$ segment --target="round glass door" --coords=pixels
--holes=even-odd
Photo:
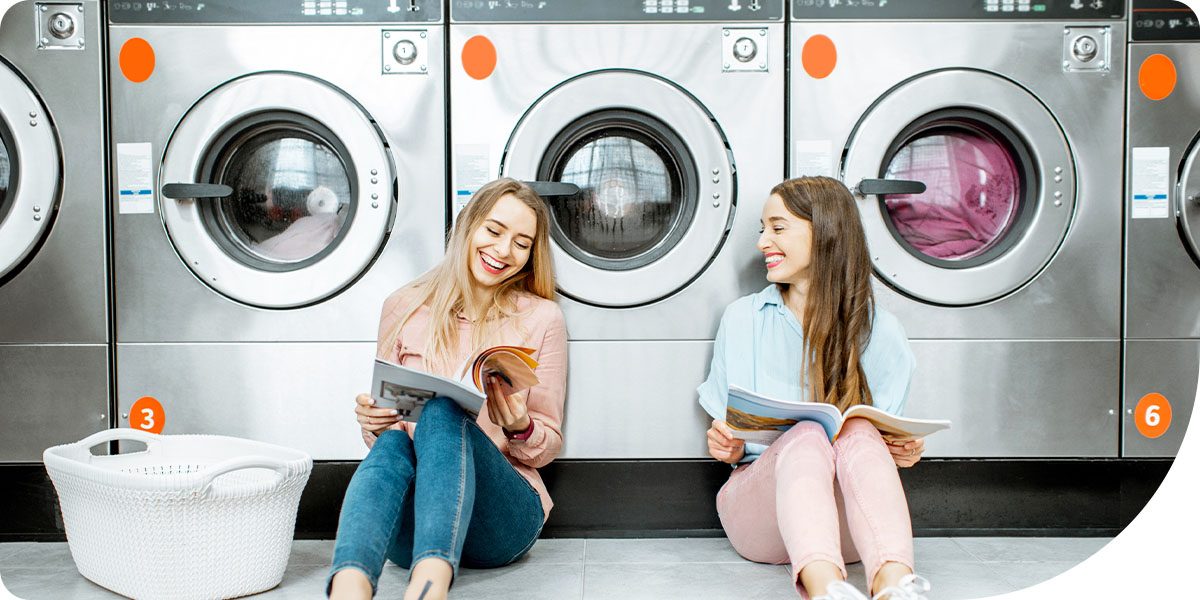
[[[901,293],[932,304],[958,306],[986,303],[1013,293],[1035,278],[1055,256],[1070,226],[1076,200],[1074,163],[1062,131],[1052,114],[1026,90],[1008,80],[983,72],[946,70],[908,80],[883,95],[857,124],[844,152],[843,178],[859,195],[859,207],[875,272],[880,279]],[[918,194],[888,193],[876,179],[923,182],[926,190]]]
[[[0,282],[12,277],[28,262],[51,228],[59,203],[62,161],[53,125],[39,100],[25,82],[0,61]],[[27,169],[35,169],[33,177]]]
[[[1017,240],[1027,223],[1020,218],[1033,212],[1022,210],[1030,204],[1028,183],[1034,176],[1030,171],[1030,155],[1021,139],[1004,123],[989,116],[961,111],[945,111],[920,119],[908,127],[889,151],[883,178],[919,181],[927,186],[922,194],[891,194],[878,197],[890,230],[913,256],[942,268],[961,268],[982,264],[1001,255]]]
[[[1191,151],[1184,163],[1180,178],[1178,195],[1179,201],[1178,211],[1179,219],[1179,229],[1183,239],[1189,250],[1194,261],[1200,266],[1200,135],[1193,143]]]
[[[695,170],[691,156],[678,138],[664,123],[650,116],[626,110],[591,113],[565,129],[550,146],[539,169],[538,179],[576,184],[581,192],[571,197],[553,196],[547,198],[554,216],[553,236],[559,246],[579,262],[600,269],[616,271],[635,269],[651,263],[668,253],[684,234],[695,211]]]
[[[209,231],[228,253],[252,266],[266,270],[293,270],[303,268],[331,252],[344,236],[347,223],[354,211],[354,192],[344,147],[324,127],[299,115],[273,114],[263,115],[237,125],[214,144],[216,151],[209,161],[210,181],[232,187],[232,196],[213,200],[202,213]]]
[[[353,100],[332,86],[309,77],[285,73],[263,73],[236,79],[207,94],[185,115],[168,141],[160,174],[159,208],[168,234],[182,260],[207,286],[239,302],[265,308],[290,308],[309,305],[330,298],[358,279],[377,257],[390,230],[395,204],[391,158],[375,125]]]
[[[712,117],[696,100],[671,83],[644,72],[613,70],[586,74],[563,82],[542,96],[521,118],[505,150],[502,174],[513,178],[572,183],[581,190],[573,196],[546,197],[553,214],[552,233],[558,291],[580,302],[603,307],[628,307],[650,303],[672,295],[700,275],[724,242],[732,217],[735,170],[724,137]]]

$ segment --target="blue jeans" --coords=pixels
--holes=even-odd
[[[545,520],[539,496],[525,478],[519,474],[477,424],[451,400],[441,397],[430,400],[423,409],[412,439],[404,431],[386,430],[381,434],[352,477],[342,505],[327,594],[334,573],[346,568],[355,568],[367,575],[375,591],[386,558],[405,568],[432,556],[448,561],[456,574],[460,563],[471,568],[503,567],[524,555],[534,544]]]

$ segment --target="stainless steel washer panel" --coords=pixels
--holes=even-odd
[[[0,428],[0,461],[40,462],[43,450],[54,445],[77,441],[91,434],[109,427],[109,347],[104,344],[40,344],[36,345],[0,345],[0,410],[3,414],[3,424]]]
[[[157,70],[146,82],[134,84],[123,77],[115,59],[112,63],[113,144],[151,142],[156,182],[164,145],[184,113],[209,91],[233,79],[252,73],[271,71],[301,72],[333,85],[355,99],[376,122],[394,162],[399,195],[391,236],[371,269],[341,294],[309,307],[287,310],[257,309],[232,301],[201,284],[181,262],[156,214],[114,214],[117,342],[366,341],[375,339],[380,307],[386,295],[432,266],[442,256],[445,218],[444,170],[445,142],[443,54],[433,52],[428,58],[428,74],[381,75],[379,42],[383,26],[316,26],[212,27],[174,26],[166,27],[112,26],[110,52],[115,58],[126,40],[139,36],[155,47]],[[429,48],[444,44],[442,27],[427,27]]]
[[[1130,340],[1125,341],[1124,366],[1125,364],[1123,415],[1122,456],[1175,456],[1186,433],[1194,410],[1200,375],[1200,339],[1160,340]],[[1150,393],[1159,393],[1171,403],[1172,417],[1170,428],[1158,438],[1147,438],[1138,431],[1135,422],[1135,411],[1141,398]]]
[[[1200,43],[1134,43],[1129,46],[1129,110],[1128,125],[1129,169],[1132,169],[1132,149],[1142,147],[1166,147],[1169,153],[1169,216],[1165,218],[1132,218],[1132,174],[1128,175],[1125,189],[1128,199],[1126,209],[1126,310],[1125,335],[1132,339],[1177,338],[1200,338],[1200,267],[1189,254],[1181,235],[1176,210],[1180,208],[1182,190],[1179,186],[1180,170],[1188,159],[1188,152],[1200,153],[1200,79]],[[1145,59],[1154,54],[1164,54],[1174,62],[1178,78],[1174,91],[1163,100],[1149,100],[1138,88],[1138,70]],[[1188,193],[1200,193],[1200,187]]]
[[[997,74],[1028,90],[1057,118],[1075,160],[1077,199],[1074,219],[1058,252],[1042,272],[1026,286],[999,300],[977,306],[946,308],[910,298],[883,284],[876,285],[877,300],[900,319],[912,339],[1118,339],[1120,330],[1119,232],[1122,149],[1119,144],[1123,114],[1124,52],[1113,52],[1111,73],[1064,73],[1062,63],[1063,26],[1052,23],[935,23],[889,22],[885,23],[792,23],[790,41],[797,50],[811,35],[826,34],[839,48],[837,68],[825,79],[813,79],[805,73],[798,50],[791,54],[790,139],[795,174],[801,153],[795,152],[796,145],[816,141],[831,146],[831,163],[847,143],[856,124],[886,92],[911,77],[941,69],[969,68]],[[1124,39],[1124,23],[1106,23],[1113,28],[1112,39]]]
[[[108,313],[105,201],[105,134],[101,52],[103,40],[99,1],[85,0],[80,20],[88,35],[81,49],[37,49],[36,29],[40,13],[33,1],[12,5],[0,23],[0,59],[26,79],[49,115],[40,115],[38,127],[52,128],[62,152],[59,210],[42,245],[19,272],[0,287],[0,344],[15,343],[48,344],[104,344],[108,342]],[[36,158],[21,161],[22,178],[29,179],[48,176]],[[28,124],[29,112],[3,115],[6,121]]]

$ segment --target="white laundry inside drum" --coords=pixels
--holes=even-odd
[[[221,201],[222,227],[231,239],[259,258],[270,262],[291,263],[306,260],[320,253],[333,243],[344,226],[351,193],[348,174],[341,161],[331,149],[318,141],[293,132],[281,135],[272,132],[240,145],[231,154],[221,181],[235,190],[230,199]]]
[[[983,254],[998,244],[1010,230],[1020,207],[1020,171],[1006,147],[997,140],[980,132],[957,130],[919,136],[902,146],[892,159],[886,172],[887,179],[916,180],[924,182],[928,188],[924,193],[909,195],[888,195],[883,198],[887,213],[898,236],[917,251],[929,257],[950,261],[966,260]]]

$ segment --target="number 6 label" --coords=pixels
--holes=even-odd
[[[1142,397],[1139,401],[1134,412],[1134,419],[1137,430],[1146,438],[1155,439],[1166,433],[1170,426],[1172,418],[1172,410],[1169,401],[1159,393],[1151,393]]]
[[[165,414],[162,406],[156,398],[148,396],[138,399],[129,410],[129,424],[132,428],[156,434],[161,433],[165,424]]]

